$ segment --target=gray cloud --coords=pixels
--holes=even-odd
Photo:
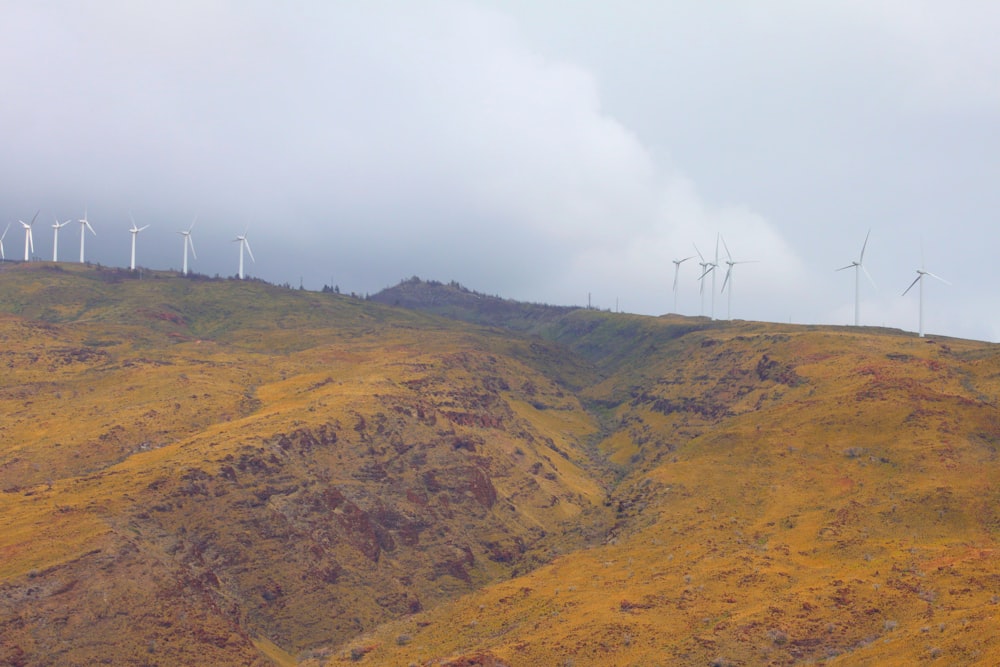
[[[898,297],[919,264],[921,239],[929,268],[949,277],[956,287],[928,290],[928,330],[991,339],[1000,333],[983,280],[992,271],[988,215],[996,202],[996,60],[991,34],[1000,22],[994,11],[960,12],[925,3],[789,4],[721,9],[698,2],[629,4],[627,8],[578,3],[479,2],[267,3],[36,3],[5,9],[0,52],[9,66],[0,73],[7,100],[0,110],[6,158],[0,170],[0,220],[80,216],[86,206],[100,237],[88,240],[88,256],[105,264],[127,266],[129,211],[150,228],[139,237],[139,263],[156,268],[180,267],[181,236],[196,213],[197,272],[230,275],[236,271],[236,234],[247,228],[258,261],[248,272],[268,280],[317,287],[332,280],[346,291],[372,292],[414,274],[523,299],[581,304],[590,292],[598,305],[654,314],[672,309],[673,258],[713,250],[720,231],[737,258],[760,261],[737,268],[732,314],[740,318],[845,323],[853,319],[853,282],[832,270],[853,259],[868,227],[874,228],[868,264],[882,291],[865,292],[866,322],[916,328],[916,304]],[[694,261],[683,265],[679,310],[696,315],[700,308]],[[63,257],[78,247],[78,230],[69,226],[59,238]],[[47,221],[35,254],[50,256],[51,230]],[[717,295],[716,313],[725,315],[724,297]]]

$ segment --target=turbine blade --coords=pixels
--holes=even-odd
[[[871,284],[876,290],[878,289],[876,284],[865,267],[861,264],[858,264],[864,273],[866,277]]]
[[[38,212],[37,210],[36,213],[32,218],[31,223],[29,223],[29,226],[34,224],[35,220],[37,217],[40,211],[40,208]]]
[[[255,259],[251,249],[250,246],[249,242],[244,235],[244,241],[243,241],[245,245],[251,261],[255,263]]]
[[[193,242],[193,238],[189,232],[186,236],[187,242],[189,246],[194,259],[197,259]]]
[[[703,266],[705,261],[703,256],[699,249],[698,249],[696,245],[693,244],[697,254],[703,264]]]
[[[85,224],[88,229],[96,236],[96,232],[88,221],[84,220]]]
[[[923,275],[919,274],[915,280],[910,284],[902,294],[902,296],[905,296],[910,290],[915,285],[922,279]]]
[[[727,245],[723,237],[720,235],[726,254],[729,260],[732,260],[732,257]]]
[[[860,255],[859,260],[859,264],[863,263],[863,259],[866,248],[870,235],[871,230],[869,229],[864,242]]]
[[[732,270],[732,266],[730,266],[726,273],[720,293],[724,293],[726,286],[729,281],[731,274]]]
[[[930,276],[948,285],[951,285],[951,283],[944,279],[930,272],[925,272],[925,274]]]
[[[0,241],[2,241],[4,237],[5,239],[6,234],[10,227],[10,223],[8,223],[8,224],[4,231],[2,235],[0,235]]]

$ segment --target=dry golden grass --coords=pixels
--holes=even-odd
[[[603,444],[618,462],[631,459],[635,468],[615,491],[619,520],[606,545],[567,554],[534,572],[388,626],[358,641],[377,647],[368,654],[373,664],[463,664],[460,656],[490,656],[507,664],[595,665],[752,664],[997,664],[1000,650],[994,631],[998,618],[996,450],[1000,435],[996,404],[998,360],[992,346],[961,341],[935,342],[908,337],[845,332],[777,332],[778,327],[746,327],[688,342],[685,356],[666,359],[646,375],[656,381],[615,413],[621,426]]]
[[[573,313],[548,332],[557,344],[348,299],[229,281],[199,281],[158,274],[140,281],[116,271],[37,264],[0,270],[0,664],[251,664],[515,665],[998,664],[1000,490],[996,487],[1000,421],[1000,358],[991,344],[919,338],[891,332]]]

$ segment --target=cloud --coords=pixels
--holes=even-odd
[[[929,20],[906,3],[782,4],[779,13],[750,6],[729,13],[698,3],[567,9],[558,4],[464,1],[270,4],[220,1],[205,3],[35,3],[10,7],[0,28],[0,56],[21,66],[0,71],[6,102],[0,109],[8,158],[0,168],[0,214],[10,221],[42,209],[40,219],[78,217],[86,206],[100,236],[87,246],[95,261],[122,266],[128,262],[128,212],[152,228],[140,238],[139,263],[160,269],[180,266],[182,230],[197,213],[195,271],[232,275],[239,255],[233,237],[247,228],[258,260],[249,272],[277,283],[338,284],[344,291],[372,292],[414,274],[526,300],[581,304],[589,291],[601,305],[654,314],[673,309],[673,260],[693,253],[693,243],[712,256],[720,232],[737,260],[759,260],[735,267],[734,317],[840,323],[854,319],[850,278],[833,270],[854,257],[868,227],[874,228],[869,268],[880,285],[910,276],[921,240],[934,247],[935,269],[961,285],[977,284],[989,243],[961,244],[980,223],[961,235],[944,233],[939,221],[971,220],[998,202],[991,160],[995,122],[987,118],[997,77],[987,29],[998,17],[930,9]],[[678,310],[695,315],[701,308],[694,262],[682,267]],[[986,303],[963,290],[947,320],[980,332],[992,329],[959,311]],[[870,310],[908,321],[885,296],[877,295]]]

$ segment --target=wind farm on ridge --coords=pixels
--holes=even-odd
[[[711,274],[711,300],[709,317],[714,320],[715,316],[716,271],[723,262],[727,267],[720,293],[727,293],[727,312],[726,319],[732,319],[733,270],[735,265],[742,264],[756,263],[756,260],[735,261],[723,236],[718,233],[716,241],[714,259],[707,260],[695,244],[694,248],[699,261],[700,273],[698,277],[700,301],[701,305],[699,315],[705,316],[705,279]],[[870,229],[865,237],[858,259],[845,266],[834,270],[838,272],[854,268],[855,276],[854,315],[854,326],[861,326],[860,274],[863,272],[873,288],[878,289],[874,281],[864,264],[864,257],[871,234]],[[947,285],[952,284],[938,276],[925,270],[922,262],[916,279],[903,291],[901,296],[905,296],[913,286],[919,284],[919,319],[918,334],[920,338],[924,336],[923,278],[929,276]],[[674,267],[674,274],[672,286],[674,308],[673,312],[678,314],[678,293],[681,265],[695,256],[689,256],[672,260]],[[726,260],[720,260],[719,249],[720,242],[726,254]]]
[[[678,307],[682,265],[690,259],[699,258],[698,292],[700,301],[699,316],[705,316],[705,281],[711,274],[710,299],[708,317],[716,320],[715,301],[717,286],[716,273],[724,263],[726,268],[719,294],[726,294],[726,319],[732,319],[732,295],[734,284],[734,266],[755,263],[759,260],[735,260],[722,233],[717,233],[713,258],[706,259],[696,244],[692,245],[696,254],[672,260],[674,271],[672,284],[673,312],[680,315]],[[864,273],[866,278],[873,288],[878,289],[863,261],[871,235],[870,229],[865,237],[858,258],[845,266],[835,269],[839,272],[854,268],[855,277],[854,326],[861,326],[860,274]],[[900,295],[905,296],[914,286],[918,286],[918,336],[924,337],[924,314],[923,277],[929,276],[947,285],[952,284],[939,276],[924,269],[923,262],[917,271],[917,277]],[[181,275],[189,275],[189,253],[192,260],[197,260],[193,237],[193,230],[197,221],[196,215],[188,227],[177,231],[182,237],[182,250]],[[238,263],[235,275],[238,279],[245,279],[245,256],[249,256],[251,263],[256,261],[248,240],[248,228],[231,240],[239,245]],[[130,211],[131,227],[127,228],[131,235],[129,270],[137,270],[136,250],[138,234],[150,228],[150,223],[139,227]],[[34,254],[33,226],[40,212],[36,211],[30,222],[19,221],[25,233],[24,262],[37,258]],[[89,220],[86,209],[84,216],[76,221],[80,224],[80,263],[86,263],[85,247],[87,232],[96,237],[97,233]],[[60,221],[56,217],[53,227],[53,262],[59,262],[58,251],[59,231],[73,220]],[[7,261],[3,242],[11,226],[9,223],[0,238],[0,261]],[[720,245],[725,254],[725,260],[720,255]]]
[[[189,272],[189,251],[192,259],[197,260],[193,238],[193,229],[197,220],[197,215],[187,229],[176,232],[183,237],[182,272],[186,276]],[[134,271],[138,268],[136,260],[137,236],[152,226],[148,224],[138,227],[133,214],[129,212],[131,227],[127,228],[131,236],[129,270]],[[25,233],[25,241],[24,262],[40,259],[34,255],[33,226],[40,212],[38,210],[29,222],[18,221]],[[240,243],[238,270],[236,276],[240,279],[245,279],[244,264],[244,254],[248,254],[252,263],[255,261],[248,239],[248,229],[232,240]],[[88,218],[88,214],[85,210],[84,216],[76,221],[80,224],[80,246],[79,263],[86,263],[86,238],[88,230],[96,238],[97,233]],[[59,262],[59,231],[73,220],[60,221],[56,218],[52,227],[54,231],[52,261]],[[12,225],[8,224],[0,236],[0,261],[7,262],[3,241]]]

